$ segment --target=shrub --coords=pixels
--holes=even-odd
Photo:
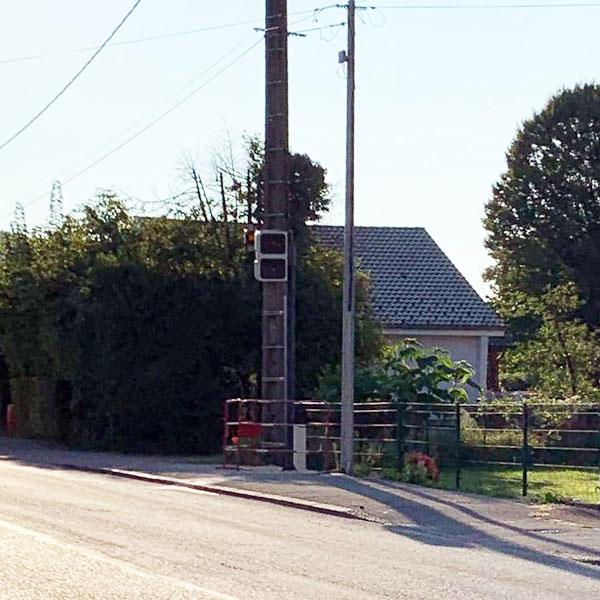
[[[423,484],[429,482],[436,483],[439,479],[440,473],[435,460],[426,454],[419,452],[410,452],[405,457],[403,473],[403,479],[410,483]]]
[[[516,422],[512,422],[499,415],[493,415],[494,421],[488,416],[486,421],[485,412],[471,414],[463,409],[461,416],[461,440],[464,446],[472,445],[493,446],[521,446],[522,442],[522,434],[519,421],[520,415],[519,414]]]
[[[414,339],[406,339],[399,343],[385,347],[379,355],[358,366],[355,377],[355,397],[357,401],[368,401],[375,398],[401,402],[430,403],[441,403],[464,402],[468,401],[467,387],[478,389],[477,384],[472,379],[474,372],[472,367],[464,361],[453,362],[448,352],[439,348],[430,349],[425,348]],[[324,369],[320,378],[316,394],[319,399],[327,402],[336,403],[340,401],[341,393],[341,366],[337,364]]]
[[[26,416],[42,413],[24,434],[57,437],[73,445],[123,451],[174,453],[214,453],[221,448],[223,400],[229,397],[256,397],[260,364],[260,286],[252,274],[252,261],[243,248],[240,223],[208,223],[181,212],[177,218],[138,219],[128,214],[124,204],[108,192],[84,208],[81,216],[64,218],[58,225],[29,233],[21,225],[0,238],[0,347],[6,359],[12,383],[21,387],[39,382],[67,382],[73,395],[65,404],[66,418],[61,421],[47,407],[52,403],[15,389],[19,413]],[[341,255],[337,252],[298,248],[297,395],[301,397],[313,389],[322,363],[337,361],[340,353],[339,326],[334,316],[341,315]],[[375,353],[379,337],[368,315],[367,280],[359,277],[357,297],[357,347]],[[315,325],[315,313],[323,315]]]

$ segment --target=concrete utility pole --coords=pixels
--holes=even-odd
[[[341,419],[341,461],[344,472],[351,475],[353,471],[354,403],[355,354],[355,280],[354,257],[354,122],[355,88],[355,0],[350,0],[348,4],[348,44],[346,60],[347,64],[347,124],[346,147],[346,181],[344,247],[343,315],[342,348],[342,396]]]
[[[287,0],[266,0],[266,21],[265,30],[266,54],[265,170],[264,175],[264,230],[289,231],[288,73],[288,59]],[[294,260],[289,260],[288,282],[263,282],[262,345],[262,399],[284,401],[280,404],[266,405],[263,414],[263,421],[284,424],[284,427],[274,427],[269,436],[271,441],[283,443],[285,449],[292,450],[294,356]],[[286,452],[278,463],[285,467],[292,466],[292,454]],[[293,259],[293,250],[289,256]],[[293,249],[293,241],[289,244]]]

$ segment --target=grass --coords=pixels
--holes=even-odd
[[[529,490],[528,497],[538,501],[547,502],[555,502],[563,499],[576,500],[588,503],[600,503],[600,494],[597,488],[599,481],[598,471],[552,468],[534,468],[529,473]],[[461,474],[461,491],[499,497],[515,498],[521,497],[522,489],[522,472],[520,468],[496,466],[463,467]],[[450,489],[455,489],[455,472],[451,470],[442,470],[440,478],[439,487]]]

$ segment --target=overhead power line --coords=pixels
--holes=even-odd
[[[118,47],[168,39],[177,37],[181,37],[244,26],[263,23],[263,19],[247,20],[221,24],[205,27],[185,30],[153,35],[110,43],[103,44],[103,47],[110,48]],[[50,52],[16,57],[3,59],[0,59],[0,65],[24,62],[49,58],[53,58],[100,49],[100,46],[88,46],[55,52]],[[319,9],[312,9],[291,13],[293,15],[309,15],[289,24],[292,25],[305,21],[321,10]]]
[[[164,119],[182,105],[248,54],[264,40],[260,39],[238,54],[210,77],[195,87],[182,98],[140,129],[125,139],[115,147],[105,153],[91,163],[63,180],[64,175],[72,171],[87,160],[80,161],[75,165],[65,171],[55,179],[59,179],[64,186],[76,179],[102,162],[117,152]],[[168,103],[199,80],[202,76],[206,74],[232,54],[241,45],[238,44],[207,69],[197,76],[143,119],[134,124],[87,157],[92,157],[115,141],[121,138],[138,124],[150,115],[156,113],[158,109]],[[22,204],[26,208],[48,197],[47,191],[29,201]],[[3,218],[9,218],[12,213],[3,215]],[[29,194],[21,199],[27,198]]]
[[[25,131],[43,115],[74,83],[82,74],[106,46],[135,10],[142,0],[136,0],[132,7],[113,30],[103,43],[92,55],[81,68],[55,96],[33,117],[22,127],[0,145],[0,150],[3,149]]]
[[[380,9],[419,10],[454,9],[484,9],[533,8],[587,8],[600,7],[600,2],[580,2],[574,3],[515,4],[461,4],[445,5],[441,4],[419,5],[360,5],[356,8]],[[105,44],[104,47],[117,47],[161,40],[232,28],[259,23],[263,23],[261,19],[253,19],[193,29],[171,32]],[[100,49],[100,46],[88,46],[55,52],[51,52],[0,59],[0,65],[17,63],[64,56]],[[290,13],[294,15],[309,15],[304,19],[299,19],[298,23],[330,8],[339,8],[344,6],[340,4],[333,4],[318,8]]]
[[[564,3],[541,3],[537,4],[527,3],[519,3],[515,4],[507,3],[485,4],[448,4],[394,5],[365,5],[357,6],[357,8],[368,9],[392,10],[396,9],[401,10],[454,10],[475,9],[479,10],[502,9],[537,9],[560,8],[587,8],[600,7],[600,2],[588,2]]]
[[[233,54],[240,48],[245,45],[249,38],[247,37],[240,43],[236,45],[203,70],[179,89],[154,108],[118,134],[107,141],[95,150],[59,174],[55,176],[55,179],[63,180],[72,172],[76,170],[89,161],[139,127],[149,119],[173,102],[185,92],[196,84]],[[38,192],[33,192],[22,197],[18,200],[24,202],[31,196],[35,195]]]
[[[188,30],[160,34],[116,42],[109,44],[105,44],[104,47],[116,47],[141,43],[207,32],[220,30],[258,23],[257,19],[253,20],[243,21]],[[99,49],[99,46],[91,46],[66,50],[59,52],[41,54],[18,57],[0,60],[0,64],[7,64],[61,56],[89,51]]]
[[[340,28],[346,26],[346,22],[335,23],[329,24],[322,26],[299,30],[289,33],[297,35],[301,34],[303,35],[308,33],[317,32],[321,32],[330,29]]]

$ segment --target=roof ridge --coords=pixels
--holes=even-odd
[[[381,226],[359,225],[355,225],[355,229],[370,230],[383,230],[381,229],[390,230],[400,230],[404,231],[409,230],[416,230],[423,231],[427,232],[426,228],[421,226],[391,226],[385,225]],[[333,225],[327,224],[316,223],[307,225],[310,228],[322,228],[343,229],[346,227],[343,225]]]

